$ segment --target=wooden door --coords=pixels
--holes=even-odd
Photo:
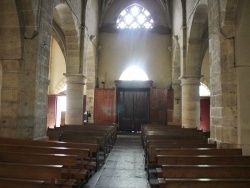
[[[140,131],[141,129],[141,124],[148,123],[149,121],[149,90],[141,89],[143,90],[127,89],[118,89],[117,96],[117,120],[119,124],[119,130],[122,131]]]

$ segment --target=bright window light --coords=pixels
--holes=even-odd
[[[60,127],[61,122],[61,118],[62,112],[65,112],[66,110],[66,95],[60,95],[62,96],[57,96],[57,106],[56,111],[57,109],[56,114],[56,127]],[[60,93],[65,93],[67,89],[67,85],[66,84],[60,89]]]
[[[136,29],[140,28],[151,29],[153,28],[153,20],[151,15],[149,11],[148,11],[143,7],[142,6],[137,4],[133,4],[122,11],[119,16],[117,20],[116,19],[117,28],[122,29]]]
[[[149,80],[147,75],[143,70],[138,67],[134,65],[130,67],[125,70],[121,75],[119,79],[120,80],[126,80],[130,81],[135,80],[140,80],[142,81]]]
[[[205,84],[201,83],[200,82],[199,91],[200,96],[210,96],[210,90],[209,89]]]

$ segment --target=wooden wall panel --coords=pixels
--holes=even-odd
[[[153,88],[152,90],[151,88],[150,99],[150,123],[165,124],[167,124],[167,111],[168,107],[167,102],[168,93],[167,89],[161,89]]]
[[[95,89],[95,95],[94,114],[94,122],[97,123],[115,123],[116,119],[116,98],[115,89],[101,89],[97,88],[99,89]]]
[[[54,127],[56,124],[56,95],[48,95],[48,100],[47,115],[47,127],[51,128],[55,128]]]
[[[201,98],[200,101],[200,127],[203,131],[208,132],[210,131],[210,99],[209,97],[207,98]]]

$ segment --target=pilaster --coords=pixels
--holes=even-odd
[[[182,93],[182,127],[185,128],[195,128],[199,129],[200,125],[200,100],[199,93],[200,77],[196,76],[184,76],[179,79],[181,79]]]
[[[67,100],[66,105],[65,124],[68,125],[82,125],[83,123],[83,89],[85,78],[82,74],[65,74],[65,75],[67,79],[66,84],[67,82],[67,89],[66,94]]]

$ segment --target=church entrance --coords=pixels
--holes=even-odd
[[[119,131],[135,132],[141,130],[141,124],[149,123],[149,101],[150,97],[149,95],[150,91],[149,88],[138,88],[140,89],[132,88],[133,89],[125,88],[118,88],[117,91],[117,120],[119,124]]]

